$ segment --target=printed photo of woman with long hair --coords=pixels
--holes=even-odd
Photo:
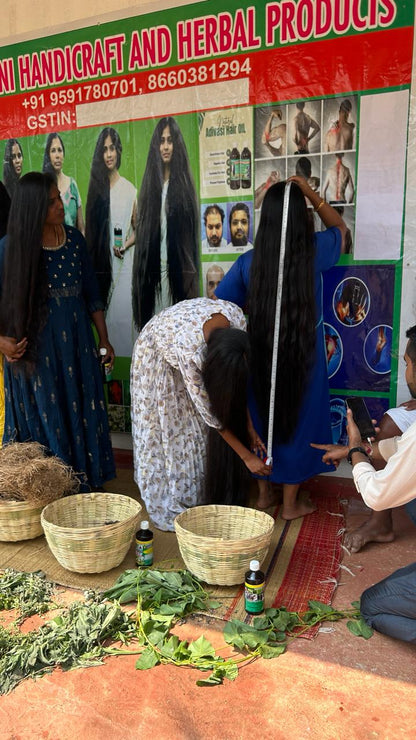
[[[119,356],[130,356],[136,335],[133,325],[131,302],[131,285],[136,219],[136,187],[120,174],[122,147],[119,133],[113,127],[106,127],[101,132],[97,140],[92,162],[86,209],[86,240],[100,287],[101,297],[106,307],[106,320],[114,339],[115,352]]]
[[[180,128],[173,117],[165,117],[158,122],[152,136],[144,175],[138,200],[138,208],[132,288],[133,314],[136,327],[140,330],[155,313],[182,300],[198,296],[199,289],[198,280],[198,213],[196,192],[186,147]]]

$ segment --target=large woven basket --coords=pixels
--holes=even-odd
[[[141,505],[132,498],[120,494],[94,492],[87,494],[77,494],[50,503],[42,510],[41,521],[49,547],[60,564],[68,570],[80,573],[97,573],[109,570],[119,565],[125,557],[131,544],[133,536],[138,527]]]
[[[0,541],[17,541],[33,539],[43,534],[43,531],[40,519],[42,510],[45,504],[40,502],[20,501],[0,501]]]
[[[269,514],[254,509],[236,506],[216,505],[207,505],[189,508],[175,518],[174,523],[180,551],[187,568],[196,576],[207,583],[219,585],[231,585],[244,582],[245,573],[249,567],[250,560],[257,559],[262,563],[267,554],[275,522]]]

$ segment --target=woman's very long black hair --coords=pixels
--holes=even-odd
[[[250,448],[250,440],[248,432],[247,395],[250,367],[250,343],[247,333],[239,329],[227,328],[216,328],[210,335],[207,342],[207,352],[202,373],[205,388],[208,394],[212,412],[220,423],[222,428],[231,430],[245,447]],[[239,457],[223,439],[216,429],[209,427],[205,488],[205,499],[207,503],[237,504],[241,505],[245,503],[251,479],[248,469]]]
[[[103,303],[106,307],[112,280],[112,265],[110,235],[110,184],[109,173],[104,160],[104,146],[105,140],[109,136],[116,149],[117,156],[116,169],[119,170],[121,163],[122,144],[118,133],[113,127],[106,127],[101,132],[97,140],[92,161],[86,207],[86,240],[89,252],[97,278]]]
[[[198,214],[196,193],[185,143],[179,127],[174,118],[166,116],[158,122],[152,136],[144,175],[138,199],[138,210],[132,282],[132,300],[134,321],[139,330],[154,314],[157,293],[161,290],[161,216],[162,193],[164,182],[164,171],[160,151],[161,138],[164,129],[169,126],[173,147],[166,201],[167,229],[167,257],[170,297],[173,304],[185,299],[197,297],[199,293],[198,278]]]
[[[315,254],[312,220],[309,216],[304,196],[296,184],[291,182],[290,189],[282,297],[276,392],[275,397],[274,438],[281,442],[287,442],[295,431],[302,401],[307,387],[309,370],[313,361],[316,341],[316,308],[314,294],[314,258]],[[252,375],[254,392],[263,423],[263,434],[267,433],[267,425],[269,408],[275,315],[285,186],[284,181],[269,188],[263,202],[260,221],[255,241],[253,260],[250,275],[249,310],[249,332],[252,345]]]
[[[48,173],[30,172],[23,176],[18,182],[11,205],[8,223],[7,242],[3,267],[0,307],[0,334],[15,337],[18,341],[27,336],[28,344],[24,357],[13,365],[13,369],[17,370],[23,367],[28,373],[32,371],[36,360],[38,339],[47,321],[48,315],[48,289],[47,274],[43,257],[42,242],[42,233],[48,210],[51,186],[56,185],[54,177]]]

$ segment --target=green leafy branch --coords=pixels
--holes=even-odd
[[[335,609],[331,606],[311,599],[308,603],[309,609],[303,613],[291,612],[282,607],[278,609],[266,609],[263,616],[254,618],[252,626],[237,620],[229,621],[224,630],[224,638],[226,642],[241,651],[248,651],[252,657],[274,658],[284,653],[289,642],[301,636],[310,629],[323,622],[333,622],[348,619],[347,626],[352,634],[368,639],[372,636],[373,631],[365,622],[360,613],[358,602],[354,602],[351,609]]]

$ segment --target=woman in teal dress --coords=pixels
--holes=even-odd
[[[289,203],[281,311],[273,441],[273,467],[269,481],[283,484],[283,519],[293,519],[311,513],[315,507],[308,501],[298,500],[299,487],[303,481],[328,469],[310,443],[330,436],[329,389],[322,315],[322,273],[334,265],[345,248],[346,226],[340,215],[315,192],[301,176],[290,177],[292,182]],[[252,372],[253,384],[250,411],[256,432],[265,440],[267,436],[276,299],[285,183],[278,183],[269,188],[264,199],[254,249],[240,256],[215,290],[216,297],[234,302],[241,307],[248,305],[248,326],[252,347]],[[259,479],[259,508],[266,508],[274,501],[267,479]],[[305,201],[306,196],[327,228],[314,234]]]
[[[58,188],[52,175],[32,172],[22,177],[17,187],[10,213],[8,234],[0,243],[0,268],[1,288],[0,311],[0,335],[7,337],[10,348],[5,361],[5,424],[3,441],[37,441],[74,468],[85,490],[97,488],[116,475],[109,433],[100,365],[91,326],[91,319],[97,331],[100,346],[107,350],[102,362],[114,363],[114,351],[108,339],[101,300],[83,236],[75,228],[64,226],[64,211]],[[21,357],[22,341],[26,350]]]
[[[55,176],[56,180],[63,204],[65,216],[65,224],[76,227],[83,234],[85,234],[85,227],[82,209],[81,199],[77,184],[74,178],[67,175],[63,172],[63,167],[65,156],[65,147],[61,136],[57,133],[50,133],[47,138],[45,147],[43,163],[43,172],[47,172]]]

